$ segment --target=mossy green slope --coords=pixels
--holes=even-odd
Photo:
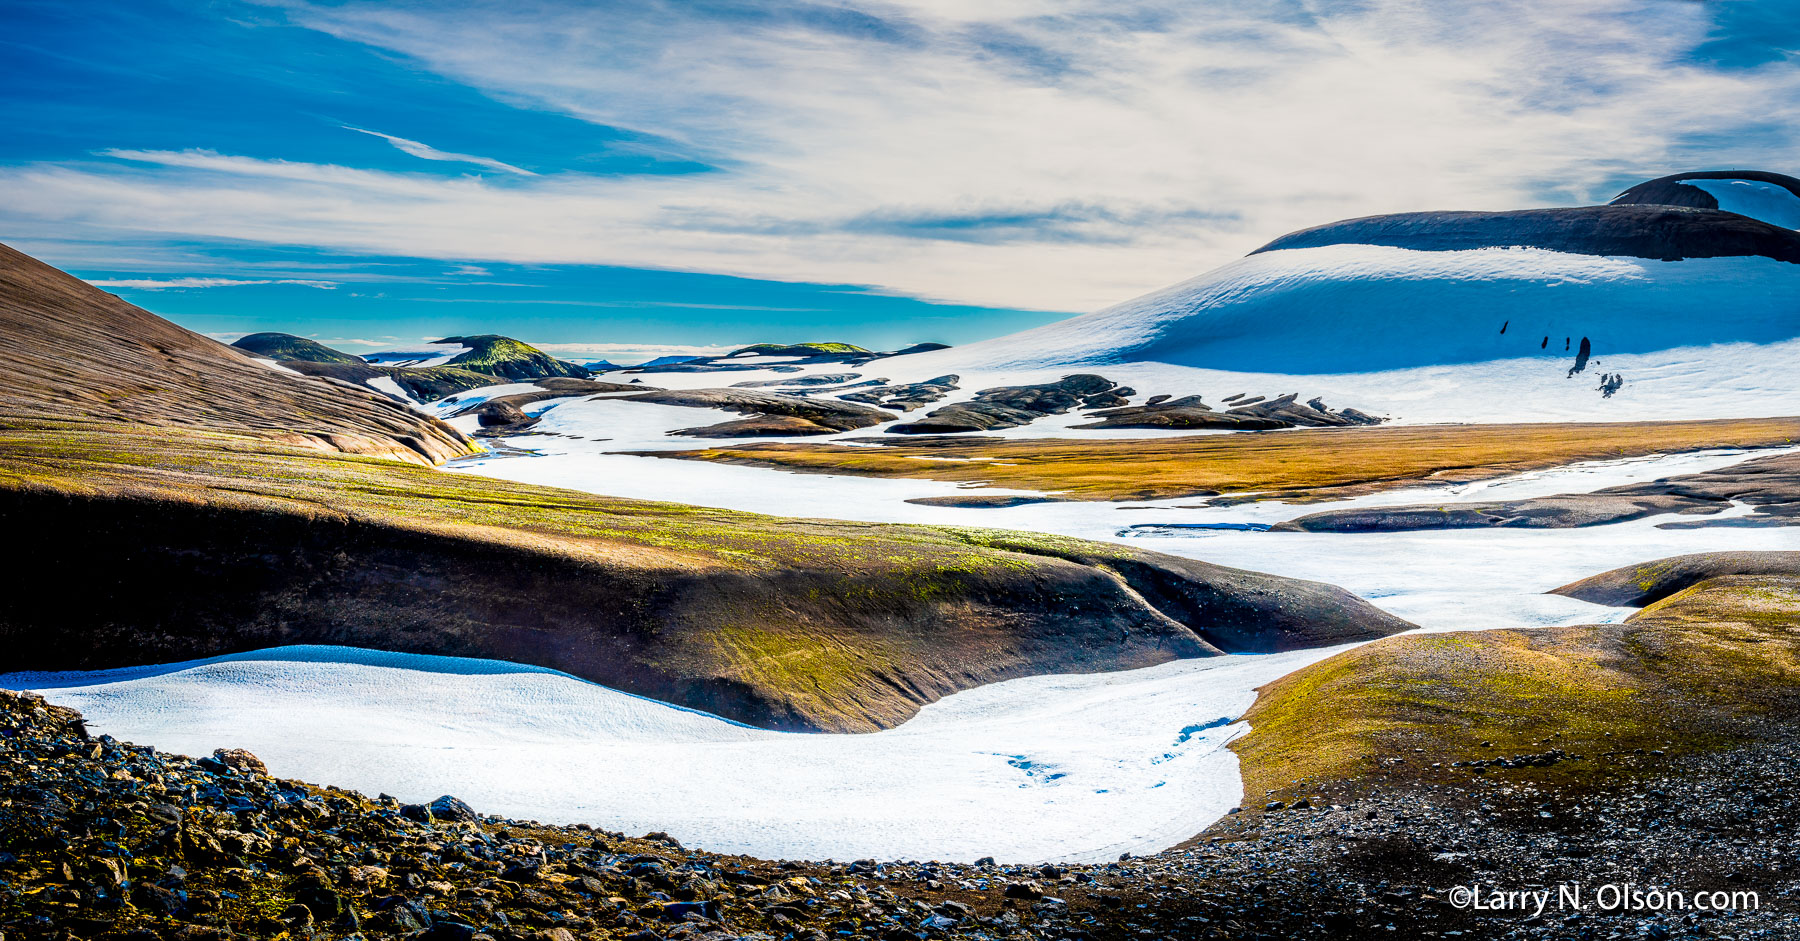
[[[1552,790],[1578,792],[1629,785],[1632,767],[1593,758],[1641,749],[1671,755],[1723,748],[1781,734],[1800,710],[1800,575],[1726,574],[1705,578],[1644,609],[1621,624],[1417,635],[1389,638],[1328,659],[1268,685],[1246,717],[1252,731],[1232,746],[1240,755],[1249,796],[1310,794],[1356,782],[1369,786],[1465,781],[1470,772],[1457,764],[1555,750],[1583,758],[1503,772]]]
[[[449,360],[447,365],[517,381],[552,377],[585,378],[590,372],[583,367],[557,359],[534,347],[512,338],[496,335],[469,335],[443,338],[439,343],[460,343],[469,347],[468,351]]]
[[[783,518],[560,491],[347,456],[309,454],[243,435],[174,435],[138,426],[0,421],[0,521],[35,549],[11,574],[22,584],[50,583],[82,571],[83,593],[29,594],[0,614],[0,636],[17,668],[91,668],[183,659],[289,643],[325,643],[515,660],[557,668],[607,685],[774,728],[862,731],[895,725],[943,694],[1032,673],[1124,669],[1225,650],[1273,649],[1380,636],[1409,626],[1336,588],[1075,540],[1047,547],[1028,535]]]

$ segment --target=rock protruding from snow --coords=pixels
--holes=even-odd
[[[1094,413],[1103,419],[1099,422],[1073,426],[1077,429],[1113,429],[1136,428],[1239,430],[1260,430],[1299,427],[1335,427],[1379,424],[1386,420],[1352,408],[1333,413],[1318,396],[1303,405],[1297,402],[1298,394],[1288,394],[1269,400],[1261,396],[1249,397],[1234,396],[1237,402],[1227,399],[1228,411],[1215,411],[1196,394],[1175,399],[1158,395],[1159,401],[1141,406],[1111,409]]]
[[[700,408],[715,408],[753,416],[749,419],[700,428],[682,429],[672,434],[701,437],[733,437],[775,435],[804,435],[827,434],[869,427],[895,419],[892,414],[859,404],[747,389],[726,388],[720,389],[672,390],[648,392],[623,397],[621,401]]]
[[[950,405],[930,412],[921,420],[891,427],[887,431],[898,434],[939,434],[994,430],[1022,426],[1051,414],[1062,414],[1079,407],[1106,406],[1122,398],[1118,384],[1102,376],[1093,374],[1074,374],[1053,382],[1030,385],[997,387],[980,390],[972,401]]]

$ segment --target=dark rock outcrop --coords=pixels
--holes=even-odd
[[[1563,494],[1518,500],[1350,509],[1312,514],[1274,525],[1275,531],[1340,532],[1392,532],[1438,529],[1489,528],[1569,528],[1627,521],[1662,514],[1710,516],[1725,511],[1734,501],[1755,506],[1754,517],[1660,524],[1665,527],[1680,528],[1713,525],[1800,525],[1800,453],[1757,458],[1715,470],[1602,489],[1587,494]]]
[[[484,430],[492,432],[513,432],[523,430],[540,421],[537,417],[527,415],[518,405],[502,400],[495,400],[483,404],[474,410],[480,425]]]
[[[816,374],[783,379],[739,382],[732,384],[731,388],[803,388],[840,385],[853,382],[861,376],[857,373],[833,373],[831,374]]]
[[[701,408],[714,408],[753,416],[797,418],[832,432],[846,431],[873,426],[894,419],[895,415],[859,404],[756,390],[732,388],[716,389],[660,390],[622,397],[621,401]],[[711,428],[682,429],[673,433],[696,436],[732,436],[728,433],[717,433]],[[774,428],[782,423],[764,423],[740,426]],[[822,432],[801,430],[794,433],[816,434]]]
[[[484,412],[488,406],[505,406],[517,409],[542,401],[591,395],[645,392],[655,388],[642,385],[632,385],[585,379],[561,378],[549,378],[533,382],[536,390],[497,397],[468,405],[453,413],[452,417]],[[445,400],[447,404],[454,404],[457,398],[453,396]]]
[[[866,403],[882,408],[909,411],[940,400],[959,388],[960,377],[954,373],[915,383],[879,386],[838,396],[842,400]]]
[[[1163,396],[1158,401],[1140,406],[1113,409],[1096,412],[1101,421],[1073,427],[1077,429],[1152,428],[1182,429],[1260,430],[1297,427],[1333,427],[1380,424],[1383,420],[1351,408],[1332,413],[1318,397],[1303,406],[1297,402],[1297,394],[1288,394],[1269,401],[1261,396],[1248,397],[1240,394],[1226,400],[1232,407],[1223,412],[1214,411],[1196,395],[1173,399]]]
[[[674,435],[703,438],[784,437],[809,436],[835,434],[841,430],[798,415],[781,415],[757,414],[746,418],[700,427],[680,429],[670,433]]]
[[[890,427],[888,433],[913,435],[932,434],[948,434],[1003,429],[1025,425],[1048,415],[1065,413],[1082,405],[1085,399],[1115,390],[1118,385],[1102,376],[1091,374],[1074,374],[1052,383],[989,388],[978,392],[973,400],[936,409],[920,420]]]
[[[1001,508],[1057,502],[1069,502],[1066,498],[1043,495],[1009,494],[967,494],[916,498],[905,500],[910,504],[926,506],[961,508]]]

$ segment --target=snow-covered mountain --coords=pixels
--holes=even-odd
[[[941,374],[1035,376],[1078,370],[1098,372],[1148,391],[1226,395],[1238,392],[1317,394],[1406,421],[1626,419],[1794,414],[1800,402],[1790,371],[1800,364],[1800,234],[1780,223],[1800,223],[1800,179],[1750,171],[1721,171],[1641,183],[1607,206],[1498,212],[1411,213],[1346,220],[1282,236],[1246,257],[1188,281],[1101,311],[982,343],[890,360],[887,368],[911,377]]]

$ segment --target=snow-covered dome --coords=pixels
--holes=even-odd
[[[1284,235],[1243,258],[1180,284],[1094,313],[954,350],[892,360],[925,374],[1096,371],[1115,378],[1154,373],[1174,394],[1252,382],[1223,376],[1261,375],[1259,394],[1300,389],[1354,392],[1353,404],[1392,402],[1396,414],[1438,420],[1535,413],[1626,418],[1789,413],[1800,401],[1790,377],[1800,361],[1800,231],[1712,207],[1631,202],[1604,206],[1495,212],[1406,213],[1347,220]],[[1734,187],[1740,181],[1767,185],[1794,199],[1786,184],[1742,175],[1673,185]],[[1387,396],[1427,385],[1461,403],[1426,403]],[[1505,410],[1470,393],[1514,401]]]
[[[1675,174],[1638,184],[1626,190],[1612,201],[1611,205],[1660,205],[1722,210],[1761,220],[1790,229],[1800,228],[1800,180],[1783,174],[1750,170],[1718,170]]]

